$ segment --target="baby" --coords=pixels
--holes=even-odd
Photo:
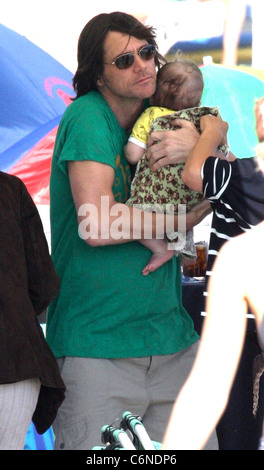
[[[157,77],[157,89],[150,101],[151,106],[144,111],[135,124],[125,149],[126,158],[132,164],[137,164],[135,175],[131,185],[131,193],[127,205],[134,206],[146,211],[161,211],[165,213],[178,214],[178,204],[185,204],[186,212],[203,200],[203,194],[193,191],[184,184],[181,179],[181,173],[185,164],[167,165],[155,171],[151,171],[146,155],[147,144],[149,134],[154,131],[165,131],[178,129],[172,124],[175,119],[186,119],[194,123],[198,131],[200,131],[199,121],[201,116],[205,114],[219,115],[217,107],[200,107],[200,103],[204,86],[203,78],[200,69],[192,60],[178,58],[174,61],[166,64],[159,70]],[[172,257],[181,253],[186,259],[195,259],[197,255],[191,231],[186,233],[174,232],[166,235],[167,240],[155,239],[145,239],[140,242],[152,251],[152,256],[142,272],[144,276],[155,270]],[[222,146],[219,150],[222,154],[227,155],[228,150],[227,146]],[[169,240],[174,245],[168,245]]]

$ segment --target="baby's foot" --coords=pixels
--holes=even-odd
[[[174,250],[166,250],[159,253],[157,253],[153,254],[148,263],[143,269],[142,272],[143,275],[147,275],[151,272],[155,271],[157,269],[172,258],[174,254]]]

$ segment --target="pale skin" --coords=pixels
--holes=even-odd
[[[248,305],[255,316],[258,329],[263,321],[264,311],[263,282],[263,275],[264,251],[258,248],[263,245],[264,227],[263,222],[246,233],[239,236],[226,243],[221,250],[217,258],[209,285],[209,293],[206,310],[207,314],[204,325],[197,357],[191,372],[174,405],[163,442],[163,449],[194,450],[199,450],[203,448],[222,415],[225,409],[236,373],[244,342],[246,327],[246,315]],[[225,285],[225,294],[224,296],[221,287],[224,278]],[[243,256],[244,253],[251,253],[248,257]]]
[[[205,320],[197,357],[190,374],[174,405],[163,442],[163,449],[196,450],[203,448],[225,410],[242,351],[246,328],[246,315],[248,306],[254,315],[259,328],[263,320],[264,306],[262,269],[264,261],[264,251],[258,248],[263,245],[264,223],[261,223],[250,231],[227,242],[219,252],[209,284],[206,308],[207,315]],[[213,151],[218,144],[223,142],[227,129],[227,124],[219,118],[204,116],[202,124],[202,135],[190,154],[186,167],[185,181],[198,190],[202,183],[201,176],[201,167],[204,161]],[[224,296],[221,287],[224,281],[225,289]],[[260,161],[260,168],[264,170],[263,161]],[[245,258],[244,253],[251,253]]]
[[[237,64],[237,52],[239,40],[240,35],[244,20],[245,20],[247,1],[243,0],[220,0],[225,6],[225,17],[224,32],[223,47],[223,51],[222,64],[229,66],[233,66]],[[209,0],[198,0],[201,2],[211,1]]]
[[[115,174],[114,169],[107,165],[91,161],[82,161],[80,162],[69,162],[68,167],[71,187],[78,217],[78,223],[82,222],[86,216],[81,209],[87,203],[95,205],[98,211],[99,218],[91,218],[90,223],[99,232],[96,239],[87,238],[86,242],[92,246],[100,246],[108,244],[125,243],[137,239],[143,238],[144,227],[143,218],[154,237],[164,234],[165,228],[165,217],[161,214],[148,214],[130,207],[127,211],[127,206],[115,202],[112,190]],[[144,63],[136,53],[134,63],[129,69],[120,71],[113,65],[109,65],[118,56],[124,52],[136,52],[147,42],[118,32],[109,32],[106,37],[104,45],[104,58],[106,63],[103,74],[98,80],[97,85],[100,92],[104,97],[115,114],[120,125],[129,131],[142,110],[143,100],[154,93],[156,84],[156,73],[154,59]],[[197,137],[194,132],[184,148],[183,140],[185,132],[176,139],[172,134],[169,146],[168,143],[163,144],[163,154],[169,158],[173,151],[177,155],[179,148],[179,158],[186,158]],[[209,204],[201,204],[200,208],[188,214],[186,225],[188,230],[201,221],[210,211]],[[122,238],[117,239],[109,236],[109,227],[120,217],[120,211],[127,215],[122,219]],[[101,207],[101,200],[103,196],[108,197],[109,202],[107,215]],[[173,224],[176,229],[178,225],[178,217],[173,217]]]
[[[238,47],[240,35],[242,29],[246,14],[246,10],[247,2],[244,0],[221,0],[225,5],[226,10],[225,19],[224,32],[223,49],[223,53],[222,64],[229,66],[233,66],[237,64],[238,56]]]

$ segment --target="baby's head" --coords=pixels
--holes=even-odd
[[[152,105],[166,107],[175,111],[188,108],[199,106],[203,91],[204,83],[202,74],[199,67],[191,60],[178,57],[173,62],[169,62],[162,67],[158,72],[157,77],[157,89],[150,101]]]

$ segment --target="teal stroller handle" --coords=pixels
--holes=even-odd
[[[136,448],[141,448],[145,450],[155,450],[155,447],[146,430],[139,416],[135,416],[127,411],[122,414],[121,426],[124,430],[128,429],[132,434],[137,441]]]
[[[104,425],[101,430],[102,434],[102,440],[105,444],[109,443],[111,445],[118,444],[122,447],[128,450],[135,450],[135,448],[132,442],[129,438],[126,432],[122,429],[116,428],[114,426],[108,425]]]

